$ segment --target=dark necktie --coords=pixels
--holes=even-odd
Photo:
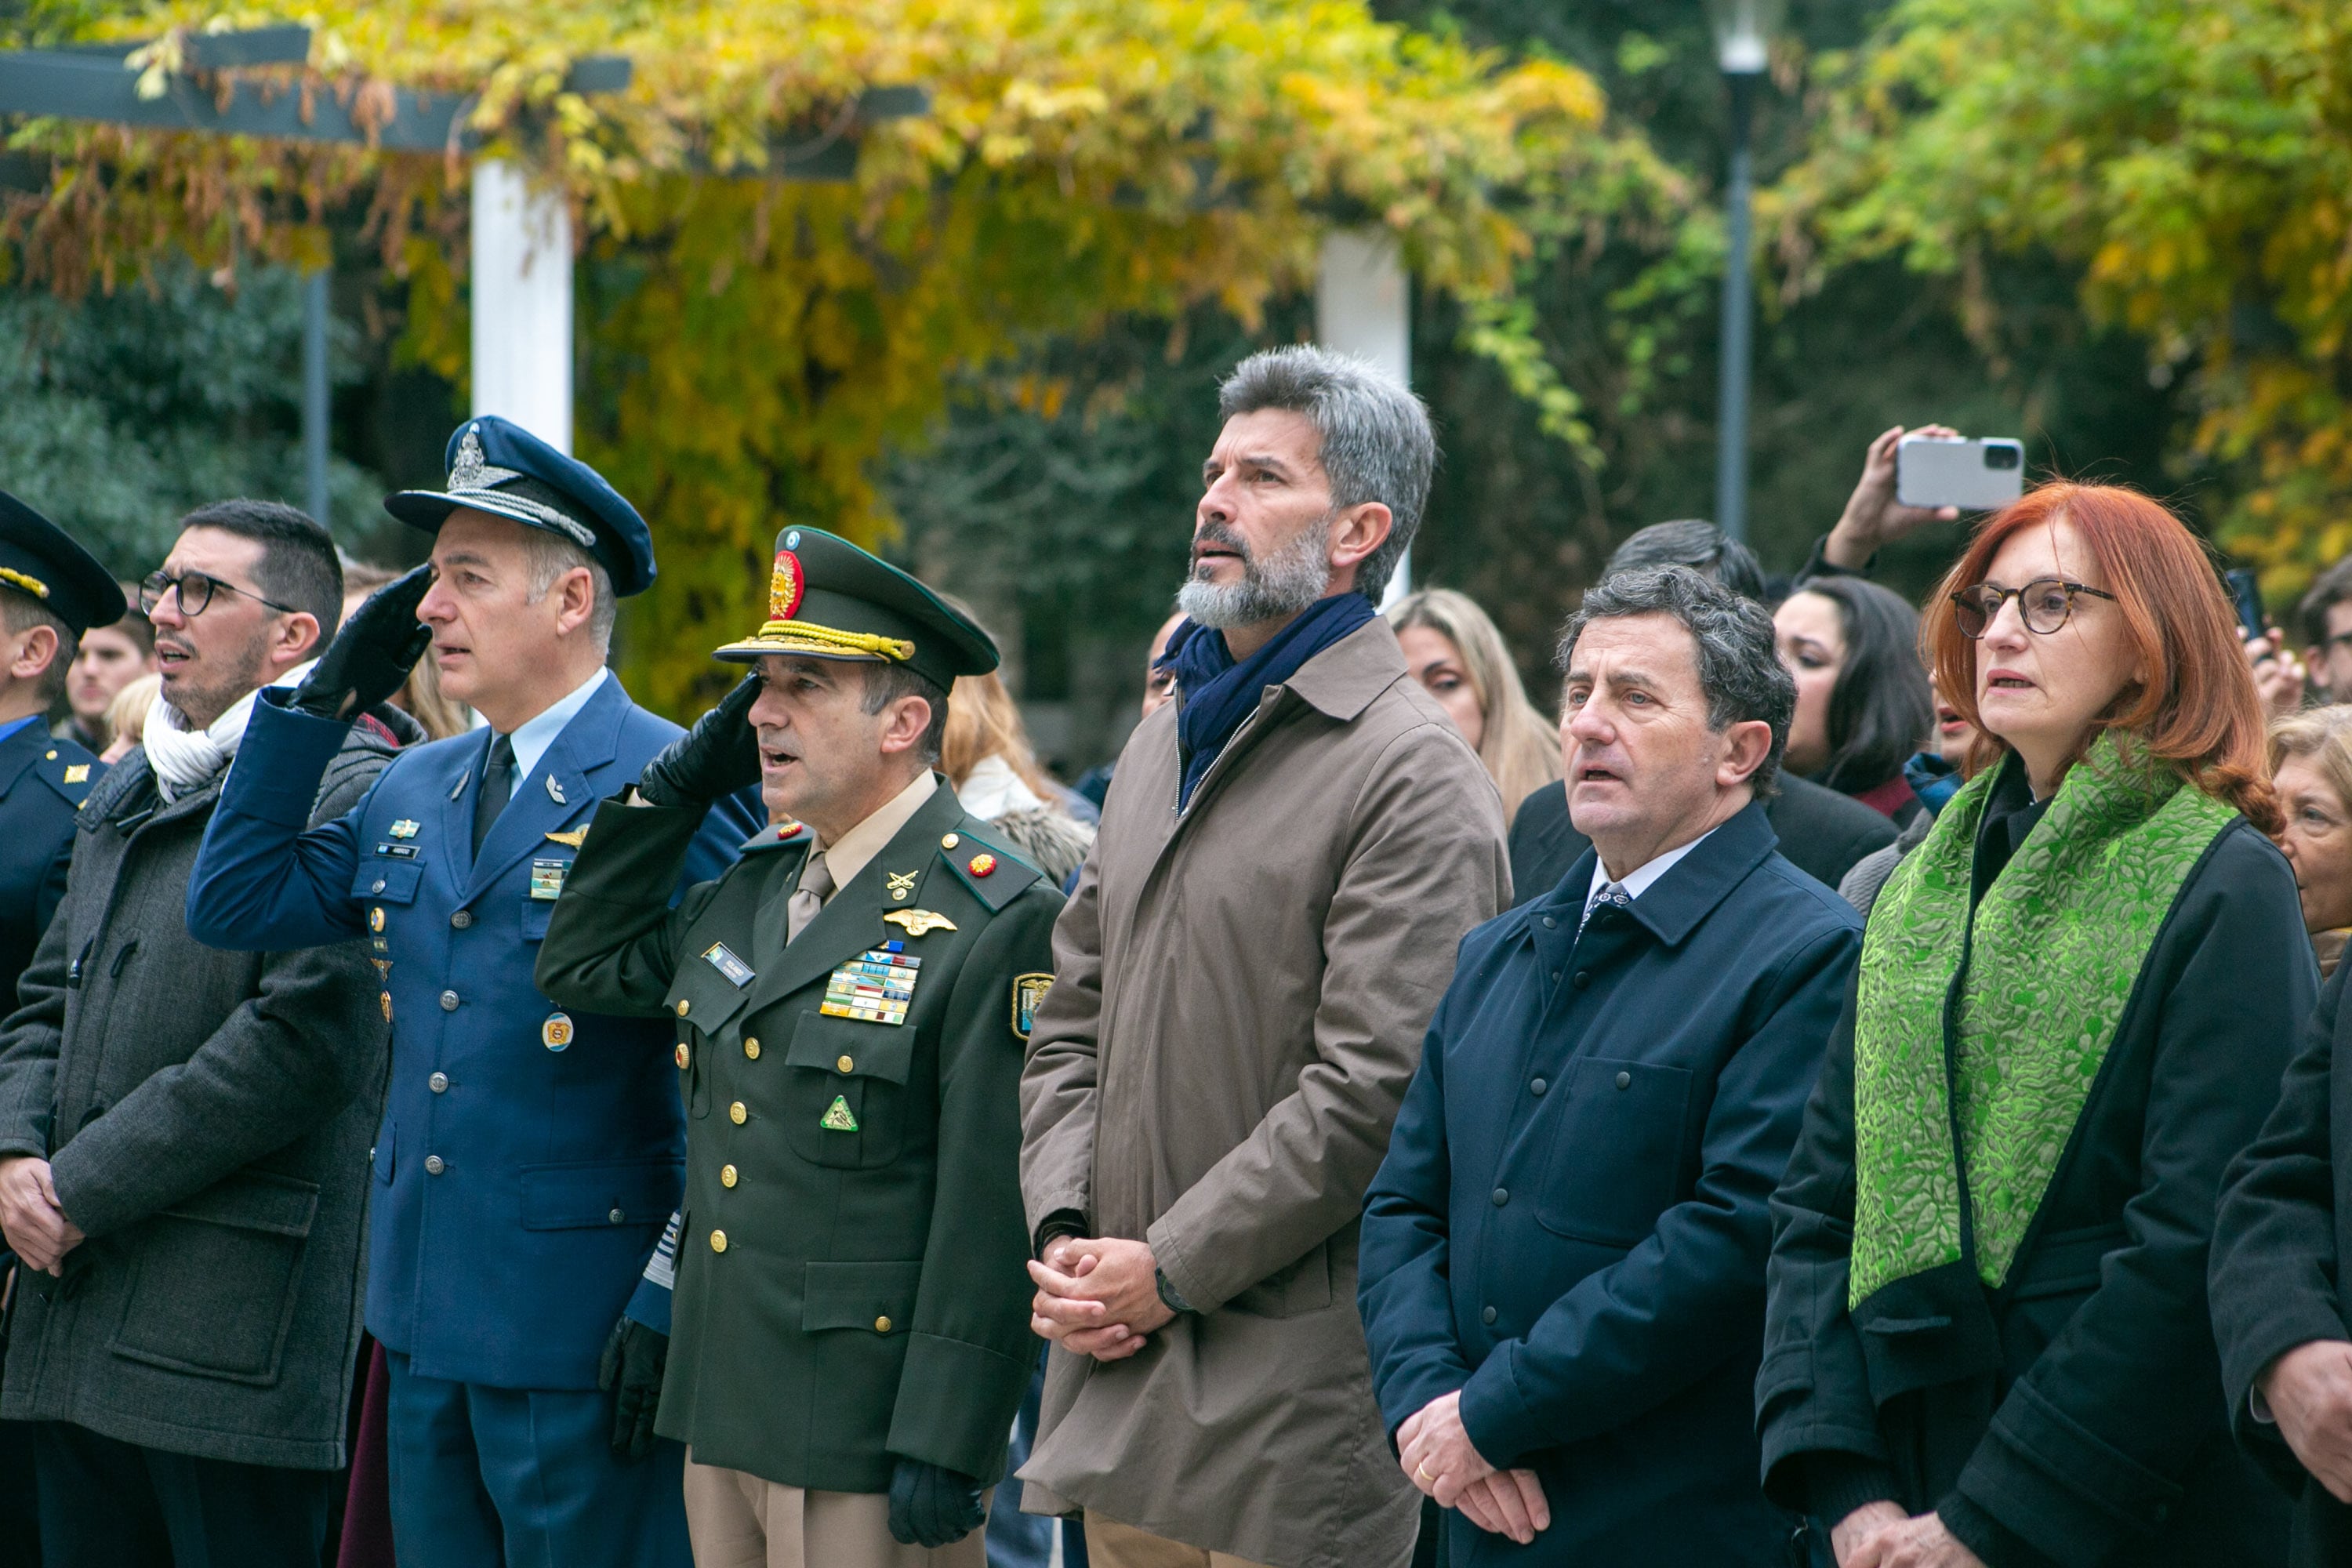
[[[494,737],[484,769],[476,801],[472,830],[473,851],[477,859],[498,817],[510,799],[513,788],[511,775],[515,761],[509,735],[499,733]]]
[[[1601,905],[1612,905],[1622,910],[1630,908],[1632,898],[1621,884],[1612,881],[1606,883],[1591,896],[1579,927],[1579,934]]]

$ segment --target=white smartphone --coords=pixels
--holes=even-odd
[[[1907,506],[1932,508],[1949,506],[1967,510],[1990,510],[2014,501],[2022,494],[2022,442],[2012,438],[1964,438],[1906,436],[1897,443],[1897,501]]]

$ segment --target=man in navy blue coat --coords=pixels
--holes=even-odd
[[[650,535],[639,515],[593,471],[503,419],[478,417],[451,438],[447,490],[402,492],[385,502],[394,516],[436,535],[431,561],[361,606],[303,686],[258,703],[189,888],[189,925],[202,942],[236,949],[274,949],[369,936],[394,1041],[384,1116],[375,1148],[365,1320],[387,1352],[390,1491],[395,1551],[404,1568],[687,1564],[680,1446],[635,1430],[599,1389],[600,1356],[624,1310],[667,1329],[667,1298],[632,1304],[635,1285],[681,1194],[684,1136],[667,1026],[660,1021],[566,1014],[535,987],[536,952],[595,802],[624,788],[682,731],[634,705],[604,664],[617,596],[642,591],[655,575]],[[488,728],[401,752],[358,806],[333,823],[303,831],[320,774],[355,712],[397,688],[429,641],[445,691],[475,706]],[[761,822],[733,798],[712,808],[688,858],[682,886],[716,878]]]
[[[1759,1493],[1751,1391],[1760,1355],[1769,1197],[1786,1164],[1860,942],[1853,909],[1780,856],[1763,806],[1784,747],[1795,695],[1763,610],[1684,566],[1622,574],[1589,593],[1561,641],[1570,809],[1592,845],[1555,889],[1469,933],[1366,1205],[1360,1295],[1380,1402],[1406,1473],[1444,1508],[1454,1563],[1785,1565],[1793,1525]]]

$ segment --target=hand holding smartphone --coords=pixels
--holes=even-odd
[[[1972,438],[1915,435],[1903,437],[1896,448],[1896,499],[1902,505],[1924,508],[1955,507],[1966,510],[1991,510],[2015,500],[2023,493],[2023,444],[2016,438]]]

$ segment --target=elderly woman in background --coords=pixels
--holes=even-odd
[[[1413,593],[1385,611],[1412,674],[1446,711],[1486,767],[1502,796],[1507,824],[1528,795],[1562,778],[1561,747],[1556,727],[1528,702],[1517,669],[1497,627],[1474,600],[1454,590],[1433,589]]]
[[[2291,870],[2267,836],[2280,828],[2259,701],[2222,589],[2195,537],[2157,502],[2121,488],[2049,484],[1985,522],[1930,605],[1925,630],[1939,691],[1985,734],[1971,777],[1883,889],[1776,1207],[1759,1414],[1768,1494],[1826,1525],[1839,1568],[2274,1564],[2285,1559],[2285,1502],[2233,1447],[2204,1284],[2220,1178],[2270,1110],[2292,1039],[2318,994]]]
[[[1918,650],[1919,616],[1898,595],[1858,577],[1834,576],[1808,580],[1773,613],[1779,649],[1798,684],[1798,706],[1789,736],[1786,765],[1789,771],[1853,797],[1905,827],[1925,810],[1906,774],[1906,766],[1936,725],[1933,700]]]
[[[2276,840],[2294,870],[2304,919],[2324,976],[2333,976],[2352,930],[2352,705],[2334,705],[2275,721],[2269,735],[2273,779],[2285,819]]]
[[[1094,827],[1075,814],[1069,803],[1076,798],[1045,773],[1037,762],[1017,707],[1000,677],[994,673],[958,677],[950,692],[940,766],[968,811],[993,826],[1057,886],[1064,884],[1083,860],[1094,839]]]

